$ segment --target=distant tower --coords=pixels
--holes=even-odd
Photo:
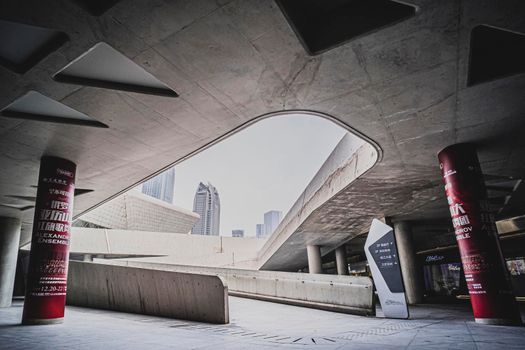
[[[219,195],[215,187],[209,183],[206,185],[201,182],[197,189],[194,199],[193,211],[200,215],[200,219],[194,226],[192,230],[192,234],[209,235],[219,236],[220,218],[220,202]]]
[[[265,237],[267,237],[271,235],[275,230],[278,226],[282,218],[282,212],[280,211],[273,210],[264,214],[264,232]]]
[[[158,175],[148,180],[142,184],[142,193],[169,203],[173,204],[174,185],[175,177],[175,168],[173,167]]]
[[[232,230],[232,237],[240,237],[240,238],[244,237],[244,230],[238,229],[236,230]]]
[[[265,237],[265,233],[264,224],[256,224],[256,238],[263,238]]]

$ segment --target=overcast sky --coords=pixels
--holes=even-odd
[[[330,121],[319,117],[296,114],[269,118],[252,125],[176,166],[174,200],[174,205],[193,210],[193,198],[199,182],[209,182],[217,188],[221,200],[220,235],[231,236],[232,229],[245,229],[245,236],[255,236],[255,225],[263,222],[263,214],[270,210],[279,210],[283,212],[283,218],[336,145],[347,131]]]

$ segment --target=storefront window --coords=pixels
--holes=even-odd
[[[512,276],[516,276],[525,275],[525,262],[524,258],[520,257],[521,258],[517,258],[509,259],[506,261],[507,267],[511,275]]]
[[[461,263],[446,263],[444,264],[428,265],[424,266],[424,272],[425,286],[428,293],[435,296],[454,296],[459,293],[461,272]]]

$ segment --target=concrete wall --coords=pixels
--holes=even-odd
[[[187,266],[149,263],[133,261],[127,261],[111,260],[106,263],[112,264],[180,272],[221,276],[227,283],[229,295],[233,295],[296,305],[360,315],[375,315],[372,280],[367,277],[341,276],[335,275],[317,275],[298,273],[267,271],[255,271],[236,269]]]
[[[192,274],[149,269],[107,265],[103,264],[69,261],[68,284],[67,304],[72,305],[173,318],[205,322],[225,324],[229,322],[228,295],[227,286],[220,277],[201,274]]]

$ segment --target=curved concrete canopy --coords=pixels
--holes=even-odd
[[[122,0],[97,19],[68,1],[49,2],[12,0],[1,2],[2,19],[55,29],[68,34],[70,41],[22,75],[0,67],[0,108],[33,89],[109,125],[109,130],[0,118],[0,203],[13,204],[13,195],[34,197],[40,156],[46,154],[68,158],[78,164],[78,187],[95,190],[76,198],[75,215],[79,214],[139,182],[160,169],[180,160],[260,115],[283,110],[311,110],[330,115],[375,140],[384,152],[381,162],[337,196],[332,204],[311,214],[326,221],[344,214],[350,231],[359,233],[367,229],[371,217],[384,216],[419,218],[446,216],[446,207],[436,157],[438,151],[449,144],[468,141],[478,143],[484,173],[521,177],[525,176],[523,127],[525,75],[517,75],[466,88],[470,30],[480,23],[525,33],[525,5],[520,0],[510,0],[504,4],[495,0],[443,1],[419,0],[407,1],[418,8],[416,15],[402,22],[362,37],[314,57],[308,56],[274,1],[203,1],[195,2]],[[100,41],[106,42],[181,95],[177,99],[64,84],[53,81],[51,76]],[[515,194],[501,216],[522,213],[525,196],[523,189]],[[25,233],[32,220],[32,212],[1,206],[0,215],[23,217]]]

